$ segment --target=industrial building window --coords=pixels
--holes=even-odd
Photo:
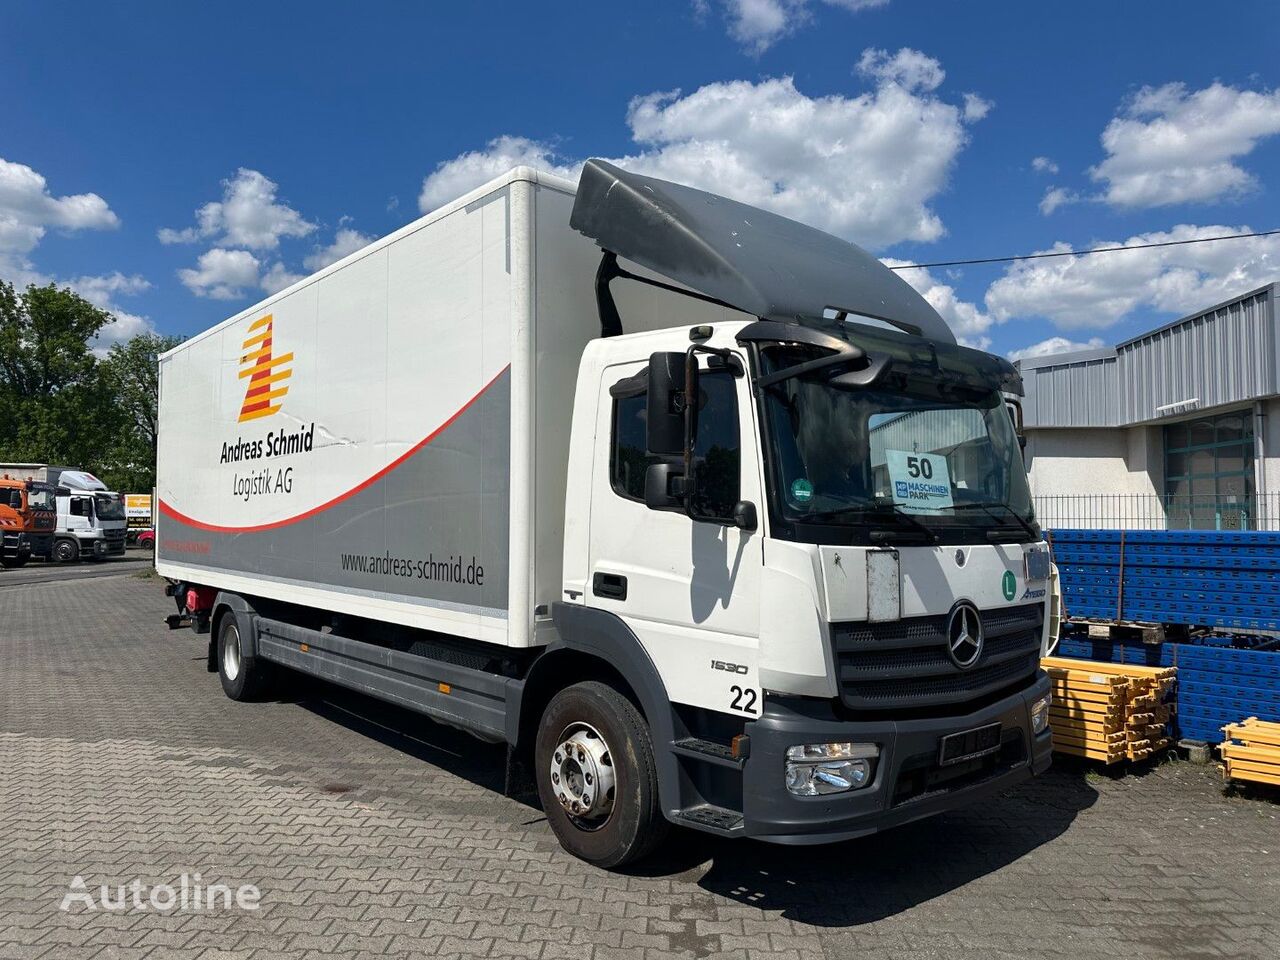
[[[1240,411],[1169,425],[1164,428],[1166,515],[1170,529],[1250,529],[1256,513],[1254,491],[1254,437],[1252,417],[1250,411]]]

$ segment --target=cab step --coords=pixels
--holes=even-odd
[[[743,815],[739,812],[708,804],[704,804],[680,810],[675,817],[677,822],[709,832],[727,836],[740,835],[744,830]]]
[[[744,758],[733,756],[732,748],[726,744],[695,737],[687,737],[672,742],[672,751],[678,755],[737,770],[743,770]]]

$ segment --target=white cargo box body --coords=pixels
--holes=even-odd
[[[521,167],[184,343],[161,358],[156,566],[161,575],[231,591],[520,647],[538,642],[534,608],[560,598],[564,484],[575,378],[582,349],[599,331],[592,280],[601,251],[568,227],[574,185]]]

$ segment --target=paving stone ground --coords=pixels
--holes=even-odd
[[[1280,806],[1268,798],[1223,797],[1215,769],[1168,762],[1119,779],[1070,764],[984,805],[837,847],[785,848],[678,832],[656,860],[629,874],[609,874],[563,854],[538,810],[500,795],[502,752],[459,733],[324,685],[298,679],[276,700],[252,705],[229,702],[204,664],[204,638],[163,626],[169,607],[158,581],[119,576],[0,588],[0,958],[181,958],[413,956],[548,958],[783,958],[1280,957]],[[260,909],[187,911],[59,909],[76,875],[96,898],[101,884],[175,884],[184,872],[208,883],[253,884],[260,890]]]

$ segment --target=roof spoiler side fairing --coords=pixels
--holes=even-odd
[[[955,336],[942,318],[917,291],[864,249],[814,228],[770,212],[691,187],[626,172],[602,160],[592,159],[584,165],[570,220],[571,227],[596,242],[605,252],[596,284],[604,336],[622,332],[608,285],[617,276],[652,282],[619,269],[615,258],[622,257],[696,292],[692,295],[766,319],[793,323],[822,316],[829,311],[872,318],[932,341],[955,345]],[[658,283],[665,288],[688,294],[687,290]]]

